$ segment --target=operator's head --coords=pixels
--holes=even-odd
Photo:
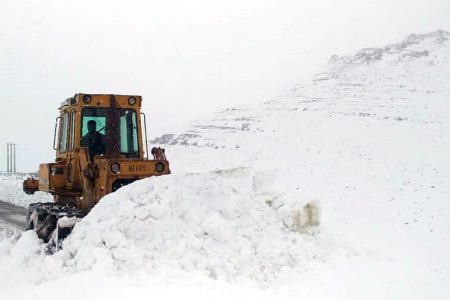
[[[88,131],[89,133],[93,133],[96,132],[96,122],[95,120],[91,120],[87,122]]]

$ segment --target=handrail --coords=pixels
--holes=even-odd
[[[58,145],[55,145],[56,141],[57,128],[58,124],[58,119],[60,119],[62,118],[58,116],[55,120],[55,128],[54,133],[53,148],[55,150],[59,150],[59,144],[58,142]],[[59,142],[59,140],[57,141]]]
[[[145,142],[146,154],[148,160],[149,158],[148,146],[147,135],[146,121],[146,117],[145,113],[141,112],[142,117],[143,115],[144,127]]]

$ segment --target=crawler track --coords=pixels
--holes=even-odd
[[[35,231],[40,239],[41,239],[46,243],[54,243],[56,244],[67,236],[71,231],[74,225],[86,215],[87,211],[81,210],[73,207],[52,203],[34,203],[29,205],[26,217],[27,224],[26,229],[30,229]]]
[[[30,204],[28,209],[2,201],[0,201],[0,223],[12,230],[34,230],[40,239],[48,244],[48,252],[54,253],[59,247],[62,240],[69,235],[76,223],[86,215],[87,211],[77,209],[73,207],[52,203],[36,203]]]

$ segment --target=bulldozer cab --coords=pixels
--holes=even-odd
[[[144,155],[142,132],[146,130],[145,126],[141,127],[141,120],[143,115],[140,111],[141,105],[141,96],[86,95],[78,94],[62,103],[60,109],[60,115],[57,119],[55,127],[55,133],[54,148],[57,152],[57,160],[61,161],[67,159],[73,152],[83,148],[88,149],[89,159],[93,160],[96,155],[120,156],[130,158],[139,158],[143,159]]]

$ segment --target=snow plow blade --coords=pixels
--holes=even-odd
[[[49,247],[58,248],[62,240],[68,236],[77,222],[81,220],[87,213],[83,210],[68,206],[63,206],[56,203],[33,203],[29,205],[27,213],[27,223],[26,230],[34,230],[39,238],[43,240],[44,242],[49,244]]]

